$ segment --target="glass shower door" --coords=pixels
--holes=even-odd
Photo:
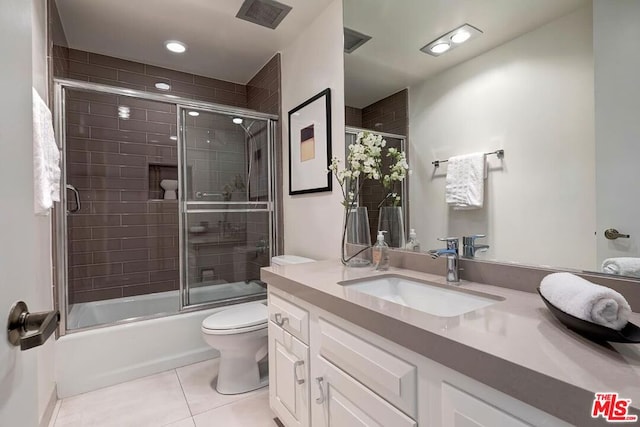
[[[271,136],[271,121],[189,108],[181,108],[182,128],[182,192],[181,196],[183,305],[216,304],[224,305],[244,300],[264,299],[266,290],[259,280],[261,267],[269,265],[272,248],[272,235]]]

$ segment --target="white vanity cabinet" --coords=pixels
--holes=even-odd
[[[569,424],[531,406],[396,344],[302,300],[290,296],[278,289],[269,289],[270,310],[269,335],[270,400],[272,408],[285,426],[340,427],[521,427],[527,426],[565,427]],[[290,327],[301,337],[307,337],[304,343],[285,330],[287,321],[279,327],[274,321],[274,312],[294,312],[297,318]],[[282,313],[277,319],[282,323]]]
[[[309,388],[309,357],[308,336],[308,312],[270,293],[269,301],[268,343],[269,347],[269,390],[270,406],[282,422],[288,427],[306,427],[310,425]],[[299,338],[305,339],[306,336],[307,342],[303,341]]]

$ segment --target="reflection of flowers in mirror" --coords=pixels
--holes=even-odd
[[[401,197],[395,190],[396,185],[401,182],[411,173],[406,158],[406,153],[395,148],[391,147],[388,150],[387,156],[394,162],[389,166],[389,173],[384,175],[382,179],[383,186],[390,191],[378,206],[380,207],[388,203],[392,206],[401,206]]]

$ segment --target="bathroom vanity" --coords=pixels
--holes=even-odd
[[[640,401],[640,351],[634,346],[618,344],[599,346],[569,331],[552,317],[536,294],[465,281],[459,288],[450,287],[442,276],[395,268],[383,273],[362,269],[348,269],[333,260],[307,264],[263,268],[262,279],[269,284],[269,336],[270,402],[272,409],[286,426],[529,426],[607,425],[604,420],[590,417],[595,392],[619,392],[621,397],[632,399],[635,414]],[[424,283],[433,294],[423,299],[438,300],[438,304],[427,306],[416,304],[420,297],[407,288],[402,294],[395,291],[401,284],[388,282],[394,278],[407,279],[406,283]],[[640,323],[640,315],[634,313],[631,322]]]

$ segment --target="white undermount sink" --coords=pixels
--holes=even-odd
[[[348,290],[366,294],[384,300],[389,301],[421,311],[435,316],[446,317],[457,316],[483,308],[504,300],[502,297],[428,282],[393,274],[368,278],[338,282]]]

